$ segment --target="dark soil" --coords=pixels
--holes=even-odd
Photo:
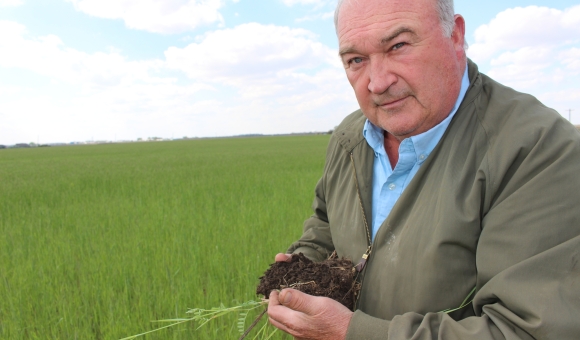
[[[330,258],[321,262],[313,262],[301,253],[292,256],[289,262],[279,262],[273,263],[260,279],[260,282],[257,288],[257,294],[260,294],[267,298],[272,290],[280,290],[286,288],[291,288],[296,289],[313,296],[323,296],[336,300],[352,310],[358,293],[360,290],[360,285],[356,280],[356,271],[351,260],[344,259]]]

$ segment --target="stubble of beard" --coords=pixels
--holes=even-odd
[[[405,89],[397,90],[390,87],[386,91],[378,95],[372,95],[371,99],[373,103],[376,107],[381,107],[384,103],[389,103],[406,98],[406,97],[413,96],[413,92],[409,89]]]
[[[419,127],[415,126],[410,126],[406,127],[389,124],[389,121],[394,120],[405,119],[405,115],[412,109],[409,106],[412,100],[417,100],[411,91],[406,89],[401,91],[393,91],[389,90],[379,95],[372,97],[372,109],[374,112],[374,119],[368,119],[375,125],[383,129],[397,138],[410,135]],[[382,106],[383,104],[404,99],[405,102],[401,105],[395,108],[386,109]]]

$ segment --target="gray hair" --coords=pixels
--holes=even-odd
[[[454,25],[454,5],[453,0],[437,0],[439,16],[443,32],[446,37],[451,37],[453,31]],[[344,2],[344,0],[338,0],[337,6],[334,15],[334,19],[335,29],[337,29],[338,21],[338,17],[340,8]]]

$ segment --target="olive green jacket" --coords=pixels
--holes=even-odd
[[[475,64],[469,62],[470,87],[459,109],[442,139],[405,190],[374,239],[370,256],[362,273],[362,289],[358,307],[349,325],[347,339],[552,339],[557,340],[580,339],[580,143],[580,133],[557,113],[547,108],[531,96],[516,92],[479,73]],[[323,260],[335,249],[339,256],[358,262],[369,246],[368,228],[371,224],[372,173],[374,154],[361,134],[365,118],[359,110],[347,117],[335,131],[329,143],[323,175],[315,190],[314,215],[305,222],[303,237],[289,248],[289,252],[302,252],[314,260]],[[476,290],[473,303],[447,315],[443,310],[459,307],[475,286]]]

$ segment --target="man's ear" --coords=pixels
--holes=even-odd
[[[463,17],[459,14],[454,14],[454,27],[452,33],[451,39],[453,40],[454,47],[457,52],[465,53],[465,21]]]

